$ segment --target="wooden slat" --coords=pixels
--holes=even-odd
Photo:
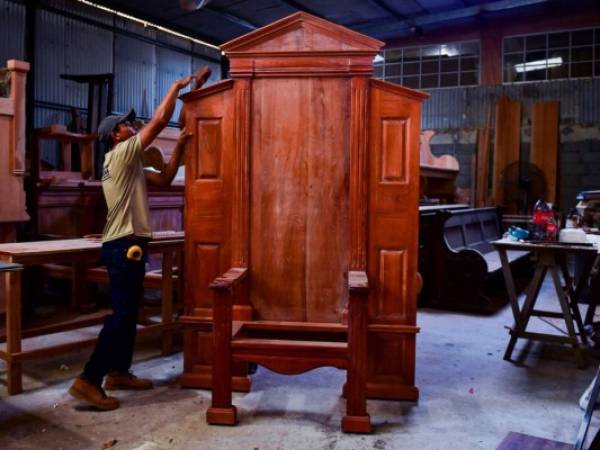
[[[511,100],[507,97],[501,97],[497,104],[496,111],[495,136],[493,177],[493,197],[495,204],[500,206],[504,204],[503,191],[504,189],[502,175],[507,166],[512,162],[519,161],[520,151],[521,103]]]
[[[266,339],[238,338],[232,341],[233,348],[238,349],[274,349],[287,350],[291,352],[310,350],[333,351],[346,351],[348,347],[347,342],[315,341],[287,340],[271,339]]]
[[[491,136],[492,131],[490,127],[484,127],[484,128],[477,130],[477,148],[476,165],[475,198],[475,207],[483,207],[487,206],[488,199],[489,167]]]
[[[276,321],[251,321],[249,322],[242,322],[243,326],[248,329],[271,330],[307,331],[308,332],[343,332],[347,330],[347,325],[336,323],[320,323]]]
[[[533,104],[532,125],[532,135],[530,159],[532,163],[538,166],[544,172],[547,187],[545,199],[551,203],[555,204],[557,200],[557,185],[559,130],[559,101],[553,101],[551,102],[537,102]]]

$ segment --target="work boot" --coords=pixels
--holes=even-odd
[[[139,378],[131,373],[110,372],[106,377],[104,388],[107,390],[146,390],[154,388],[151,380]]]
[[[101,387],[87,380],[78,377],[68,391],[70,395],[95,407],[101,410],[113,410],[119,408],[119,402],[117,398],[107,396]]]

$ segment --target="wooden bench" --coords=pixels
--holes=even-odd
[[[59,264],[46,264],[42,266],[46,275],[52,278],[71,280],[73,275],[73,271],[71,266]],[[102,284],[108,284],[109,281],[107,269],[103,266],[91,267],[85,271],[85,281],[89,283]],[[155,269],[146,272],[144,280],[144,288],[149,289],[161,289],[162,281],[162,269]],[[177,283],[179,279],[178,277],[179,269],[176,265],[173,269],[173,282]]]
[[[22,304],[20,271],[8,271],[3,273],[5,280],[6,316],[5,337],[0,337],[0,359],[5,360],[7,377],[6,382],[8,394],[13,395],[22,391],[22,366],[25,361],[84,348],[93,345],[96,340],[103,318],[107,311],[100,311],[60,323],[54,323],[28,330],[23,330],[21,312]],[[98,240],[84,239],[70,239],[6,244],[0,244],[0,263],[16,263],[26,267],[41,266],[58,262],[69,264],[72,272],[71,283],[72,305],[80,305],[85,296],[86,268],[98,266],[100,260],[101,244]],[[162,254],[162,271],[160,321],[144,318],[138,323],[139,335],[157,333],[162,335],[161,345],[164,355],[173,352],[173,333],[181,327],[175,320],[173,308],[173,292],[176,285],[179,290],[182,284],[173,284],[173,268],[176,255],[181,255],[183,247],[183,233],[173,233],[165,234],[156,233],[148,244],[148,254],[158,253]],[[103,279],[102,273],[97,271],[96,275]]]
[[[499,208],[489,207],[438,211],[428,218],[428,227],[421,240],[421,271],[424,281],[424,286],[421,297],[422,305],[450,308],[486,309],[491,306],[491,302],[484,289],[487,281],[502,272],[499,254],[490,243],[502,237],[501,221]],[[529,252],[511,251],[507,255],[511,264],[517,264],[528,259]]]

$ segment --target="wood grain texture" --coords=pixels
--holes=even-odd
[[[367,396],[414,399],[419,395],[414,383],[416,318],[419,144],[420,103],[428,96],[400,86],[370,79],[373,58],[382,43],[299,12],[222,46],[230,61],[232,79],[185,95],[187,120],[222,118],[223,138],[234,136],[221,150],[222,175],[218,179],[197,179],[191,171],[204,149],[195,143],[191,144],[186,189],[187,314],[186,321],[198,329],[186,337],[184,385],[207,387],[211,382],[207,369],[213,359],[222,357],[218,346],[208,348],[210,327],[245,310],[244,324],[269,324],[269,330],[258,331],[245,325],[233,333],[230,369],[250,360],[282,373],[300,373],[326,364],[349,370],[350,400],[343,426],[346,431],[367,432],[371,426],[362,401]],[[205,279],[217,276],[232,267],[247,268],[247,279],[236,286],[222,282],[231,297],[215,309]],[[197,245],[219,246],[219,272],[215,275],[216,262],[203,265],[194,250]],[[228,399],[219,391],[217,409],[229,408]],[[347,326],[342,323],[344,311],[350,299]],[[354,330],[346,344],[348,326]],[[220,375],[228,372],[219,361]],[[326,326],[336,328],[328,336]],[[307,325],[300,332],[298,323]]]
[[[556,205],[558,188],[559,136],[559,113],[560,103],[557,101],[550,102],[536,102],[533,104],[532,123],[532,135],[530,155],[530,161],[541,169],[544,174],[546,181],[547,190],[545,200]]]
[[[521,102],[513,101],[506,97],[501,97],[496,106],[496,114],[494,147],[493,183],[492,188],[493,192],[492,196],[496,205],[500,206],[504,205],[503,192],[504,190],[502,173],[510,163],[519,161],[520,157],[521,115]]]
[[[0,98],[0,199],[0,223],[12,224],[12,228],[17,223],[29,220],[25,204],[25,194],[23,182],[23,177],[25,170],[25,122],[26,76],[29,69],[29,63],[15,60],[9,60],[6,65],[10,73],[11,87],[11,93],[9,98]]]
[[[250,267],[252,283],[250,300],[260,319],[279,320],[277,319],[338,322],[342,306],[347,300],[347,281],[343,278],[348,269],[349,234],[348,201],[348,125],[346,118],[349,96],[348,85],[344,80],[311,78],[287,79],[277,80],[254,80],[253,87],[252,177]]]
[[[366,245],[367,239],[368,202],[368,186],[367,182],[368,174],[367,142],[368,136],[368,115],[369,83],[367,77],[354,77],[351,82],[350,125],[350,193],[349,209],[355,213],[351,215],[350,234],[351,241],[350,254],[350,270],[362,270],[366,269],[367,259]]]
[[[368,343],[368,395],[376,397],[415,399],[418,395],[418,389],[414,386],[416,317],[418,230],[418,212],[420,148],[420,102],[421,98],[404,95],[404,91],[389,83],[372,80],[370,96],[369,139],[370,170],[369,193],[369,217],[368,264],[367,271],[370,282],[374,284],[369,304],[370,323],[410,326],[402,334],[370,333]],[[399,152],[394,161],[402,161],[404,175],[388,179],[384,175],[384,158],[391,152]],[[406,130],[404,140],[385,140],[385,123],[403,124]],[[390,354],[395,354],[397,358],[385,358]]]
[[[489,169],[491,137],[492,130],[488,127],[485,127],[477,130],[477,142],[476,165],[475,196],[475,207],[484,207],[488,205],[489,189]]]

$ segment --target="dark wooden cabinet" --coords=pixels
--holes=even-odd
[[[184,95],[187,125],[195,135],[187,148],[185,200],[186,316],[183,320],[196,327],[186,333],[182,385],[192,387],[211,387],[213,307],[216,297],[209,284],[231,268],[243,268],[246,278],[233,299],[232,317],[235,322],[286,322],[343,325],[348,315],[349,271],[365,271],[369,286],[368,303],[367,393],[370,398],[418,399],[414,378],[415,360],[418,229],[420,106],[426,94],[372,78],[373,59],[384,43],[303,13],[297,13],[222,46],[230,62],[230,79]],[[248,390],[251,385],[242,363],[233,365],[233,389]]]

